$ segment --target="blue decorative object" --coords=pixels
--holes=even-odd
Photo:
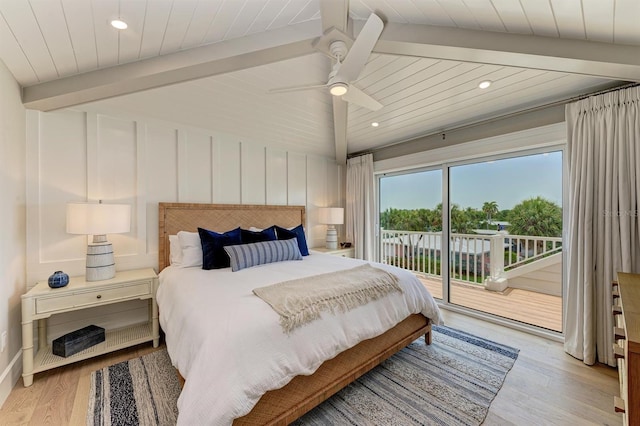
[[[66,286],[69,282],[69,278],[68,274],[67,274],[62,271],[55,271],[48,279],[48,285],[52,288],[60,288]]]

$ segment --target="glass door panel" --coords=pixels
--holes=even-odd
[[[379,182],[380,218],[379,243],[379,258],[382,263],[390,264],[413,271],[435,298],[442,298],[443,290],[442,277],[440,271],[440,255],[442,236],[442,170],[438,169],[380,177]]]
[[[450,227],[450,271],[449,298],[451,303],[557,331],[562,331],[562,151],[479,162],[449,167]]]

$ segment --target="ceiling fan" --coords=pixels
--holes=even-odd
[[[373,98],[355,86],[353,82],[357,80],[382,32],[384,25],[382,21],[376,14],[372,13],[349,50],[345,41],[348,37],[335,29],[326,33],[313,45],[320,50],[323,45],[329,46],[326,53],[335,60],[332,70],[329,75],[327,83],[323,84],[308,85],[271,89],[269,93],[279,93],[328,87],[331,94],[343,100],[374,111],[379,110],[383,105]],[[343,37],[335,37],[338,32]]]

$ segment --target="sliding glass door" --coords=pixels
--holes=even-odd
[[[562,169],[562,150],[447,164],[431,169],[379,176],[379,261],[413,271],[434,296],[446,303],[557,331],[562,331]]]

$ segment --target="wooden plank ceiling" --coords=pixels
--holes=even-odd
[[[349,104],[347,127],[348,153],[366,150],[593,91],[615,82],[640,81],[640,2],[634,0],[355,0],[57,0],[0,0],[0,57],[24,90],[25,106],[45,110],[90,103],[82,108],[123,111],[223,132],[317,154],[335,155],[332,98],[324,89],[268,95],[269,88],[326,82],[332,60],[314,50],[312,43],[323,31],[322,19],[332,22],[348,9],[354,35],[373,11],[385,20],[385,30],[356,85],[385,106],[374,112]],[[126,31],[115,31],[107,22],[119,16],[130,25]],[[480,80],[493,80],[491,88],[482,91],[476,87]]]

